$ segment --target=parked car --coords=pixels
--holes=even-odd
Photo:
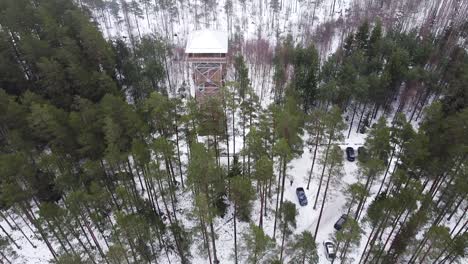
[[[304,189],[302,187],[298,187],[296,190],[296,194],[298,198],[299,202],[300,205],[302,206],[306,206],[308,204],[307,197],[306,197]]]
[[[343,214],[337,221],[334,225],[334,228],[339,231],[340,230],[341,230],[343,226],[346,222],[348,217],[346,214]]]
[[[361,146],[360,147],[359,146],[357,150],[358,154],[358,155],[362,155],[365,154],[366,150],[365,147]]]
[[[329,261],[333,261],[334,260],[336,256],[336,251],[335,246],[332,242],[326,241],[328,242],[324,242],[325,253],[326,257]]]
[[[358,155],[357,158],[360,162],[366,162],[368,160],[368,156],[366,148],[361,146],[362,147],[358,147],[357,152]]]
[[[355,161],[355,152],[353,148],[351,147],[347,147],[346,150],[347,160],[351,162]]]

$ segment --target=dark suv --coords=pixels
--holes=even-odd
[[[351,147],[347,147],[346,150],[347,160],[351,162],[355,161],[355,152],[353,148]]]
[[[302,187],[298,187],[296,190],[296,194],[298,198],[299,202],[300,205],[302,206],[306,206],[308,204],[307,197],[306,197],[304,189]]]
[[[340,230],[341,230],[343,226],[346,222],[348,217],[346,214],[343,214],[334,225],[334,228],[339,231]]]

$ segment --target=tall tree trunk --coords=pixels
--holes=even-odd
[[[234,213],[233,217],[234,223],[234,248],[235,264],[239,263],[238,262],[237,244],[237,230],[236,223],[237,205],[238,204],[234,203]]]
[[[172,219],[171,214],[168,207],[161,181],[161,179],[157,179],[157,181],[161,196],[166,212],[167,216],[171,226],[173,226],[174,223]],[[184,256],[185,256],[180,244],[180,237],[171,229],[176,245],[180,258],[181,256],[181,261],[182,263],[186,263],[186,260]],[[174,214],[175,216],[175,211]]]
[[[318,148],[318,144],[320,140],[321,135],[320,134],[320,129],[318,129],[317,132],[315,144],[313,157],[312,162],[311,168],[309,174],[308,182],[307,184],[307,188],[305,189],[309,190],[311,179],[311,178],[313,174],[313,170],[316,158],[316,156]]]
[[[356,221],[358,221],[362,210],[363,209],[367,199],[367,196],[365,196],[360,199],[360,200],[356,210],[355,217],[354,217]],[[372,185],[375,175],[374,176],[372,172],[371,175],[368,176],[366,181],[365,188],[365,189],[367,193],[370,189]]]
[[[401,212],[395,219],[392,224],[392,228],[385,241],[384,244],[378,253],[376,257],[375,263],[379,263],[379,261],[392,235],[398,224],[401,217],[405,211],[407,209],[405,209],[401,211]],[[404,221],[403,222],[403,223],[406,222],[406,218],[409,216],[410,212],[409,210],[408,213],[407,213]]]
[[[65,240],[67,244],[70,248],[70,249],[73,253],[74,255],[78,255],[77,254],[69,239],[68,238],[68,237],[63,230],[61,224],[57,224],[57,228],[60,234]],[[57,219],[55,222],[58,223],[59,223]]]
[[[360,258],[359,264],[361,263],[361,261],[363,258],[370,243],[371,239],[373,236],[377,226],[375,225],[373,226],[368,238],[365,246]]]
[[[358,106],[355,101],[355,105],[353,111],[351,122],[350,121],[350,126],[347,137],[349,139],[351,131],[352,131],[352,128],[355,116],[357,108],[359,108],[360,104],[360,102]]]
[[[93,256],[82,240],[74,227],[70,226],[71,225],[70,223],[66,225],[66,226],[71,234],[75,237],[81,246],[89,257],[90,260],[95,264],[97,264],[96,263]]]
[[[280,196],[281,179],[282,175],[282,169],[279,169],[279,173],[278,181],[276,203],[275,212],[274,225],[273,234],[272,238],[275,239],[276,230],[277,222],[278,211]],[[282,164],[282,157],[280,160],[280,164]]]
[[[320,192],[323,179],[323,178],[325,171],[328,159],[329,152],[331,144],[332,138],[330,135],[329,140],[327,146],[325,158],[323,167],[319,183],[318,189],[317,191],[315,200],[313,208],[315,211],[317,203]]]
[[[282,179],[281,196],[279,208],[279,212],[281,212],[284,198],[284,192],[285,186],[286,172],[287,164],[286,157],[283,157],[283,167],[282,165],[283,174],[282,172],[283,177]]]
[[[181,185],[183,189],[185,188],[184,184],[182,168],[181,156],[180,152],[179,141],[179,135],[177,120],[175,121],[175,126],[176,144],[177,153],[178,163],[179,171],[180,175]]]
[[[19,212],[16,213],[16,210],[15,212],[18,216],[19,214],[19,216],[24,224],[25,224],[34,236],[36,239],[40,239],[39,238],[36,233],[33,229],[28,221],[26,221],[25,217],[24,219],[23,213]],[[9,213],[7,212],[6,212],[7,214]]]
[[[5,263],[2,261],[5,260],[8,264],[12,264],[12,263],[2,251],[0,251],[0,256],[3,258],[0,258],[0,264],[1,264]]]
[[[263,219],[264,201],[264,195],[265,191],[261,182],[259,182],[260,188],[260,210],[259,223],[259,227],[262,228],[263,228]]]
[[[358,123],[356,131],[357,134],[359,131],[360,127],[364,113],[365,111],[366,113],[367,102],[366,102],[363,107]]]
[[[454,235],[453,234],[458,226],[464,218],[464,217],[466,214],[468,210],[468,206],[466,206],[464,211],[463,213],[457,221],[455,226],[452,229],[450,233],[450,235]],[[464,228],[459,229],[461,230]]]
[[[249,180],[251,177],[251,153],[252,152],[248,151],[248,160],[247,164]],[[252,126],[252,112],[250,112],[249,115],[249,130]]]
[[[242,118],[242,130],[243,146],[243,150],[245,150],[246,144],[245,140],[246,136],[246,131],[245,133],[246,128],[246,124],[245,109],[243,109]],[[242,172],[244,176],[246,172],[245,165],[245,154],[243,154],[242,157],[243,158],[242,171]],[[243,104],[245,103],[244,99],[242,100]]]
[[[317,223],[314,234],[314,242],[315,240],[316,239],[320,223],[322,216],[323,210],[326,200],[328,190],[329,186],[329,184],[331,177],[331,173],[333,168],[331,166],[329,169],[329,173],[326,184],[324,192],[324,194],[320,211],[318,221],[317,219]]]
[[[391,156],[389,161],[388,162],[385,173],[378,191],[376,196],[378,196],[380,193],[383,187],[389,170],[392,163],[393,158],[395,154],[396,143],[393,148]],[[397,164],[394,165],[397,166]]]
[[[345,247],[344,245],[340,258],[341,260],[341,264],[347,263],[346,262],[347,250],[348,250],[350,242],[348,239],[345,243]]]
[[[280,263],[283,263],[283,253],[284,245],[286,234],[286,230],[287,224],[286,226],[286,221],[284,221],[283,226],[282,239],[280,251]]]
[[[236,138],[235,129],[235,111],[233,107],[232,112],[232,129],[233,145],[233,155],[235,160],[236,154],[235,150],[236,148],[236,140],[235,136]]]
[[[455,207],[452,211],[447,219],[449,221],[450,221],[454,214],[458,211],[459,207],[465,199],[465,197],[462,197],[459,201]]]
[[[386,223],[389,218],[389,213],[387,213],[386,217],[385,215],[385,220],[380,222],[378,226],[377,230],[374,235],[370,243],[369,251],[367,253],[362,263],[364,264],[367,263],[368,258],[369,258],[374,246],[378,236],[382,228],[385,228]],[[361,259],[359,262],[359,264],[361,264],[362,256]]]
[[[213,223],[211,219],[209,224],[210,226],[210,231],[212,243],[213,251],[214,264],[218,264],[219,262],[218,258],[217,258],[216,241],[215,233]]]
[[[83,223],[84,221],[85,226],[90,234],[92,239],[98,250],[103,260],[108,264],[109,264],[109,262],[97,239],[89,224],[89,223],[82,213]]]
[[[15,228],[10,222],[6,216],[0,211],[0,217],[2,217],[10,228],[10,229],[14,230]],[[13,220],[11,216],[10,215],[10,219],[11,219]]]
[[[228,173],[230,169],[230,157],[229,142],[228,119],[227,119],[228,117],[226,107],[224,100],[223,99],[224,117],[224,126],[226,139],[227,157],[227,169]]]
[[[57,261],[57,255],[50,242],[46,234],[40,225],[31,210],[31,213],[26,206],[22,205],[21,208],[30,222],[35,226],[42,238],[52,255],[55,261]]]
[[[268,216],[267,215],[267,204],[269,196],[268,198],[267,194],[267,184],[265,181],[264,192],[264,217]],[[270,183],[272,179],[270,177]]]
[[[19,230],[23,237],[26,238],[26,239],[33,248],[36,248],[36,244],[35,246],[30,239],[24,232],[23,230],[16,222],[11,216],[12,215],[9,215],[12,222],[14,223],[15,227],[15,228],[12,226],[11,225],[7,218],[6,218],[2,212],[0,212],[0,216],[5,220],[12,230],[16,229]]]
[[[200,224],[202,228],[201,227],[203,239],[204,241],[204,245],[207,250],[208,255],[210,264],[212,264],[212,259],[210,247],[209,243],[208,232],[206,228],[206,224],[200,216]]]
[[[0,228],[11,242],[15,245],[17,249],[21,249],[21,245],[20,247],[16,242],[11,236],[4,228],[0,223]]]

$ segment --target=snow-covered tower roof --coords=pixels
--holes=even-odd
[[[199,102],[202,102],[206,96],[215,96],[218,94],[220,87],[224,86],[224,81],[226,72],[226,68],[228,48],[228,36],[226,32],[209,30],[200,30],[198,31],[194,31],[189,35],[185,51],[187,61],[191,66],[193,85],[191,85],[191,94],[195,96]]]
[[[227,53],[228,49],[228,37],[227,32],[222,31],[206,30],[197,30],[199,31],[194,31],[189,35],[186,47],[185,53],[200,54],[225,53]]]

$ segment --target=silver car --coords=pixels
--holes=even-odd
[[[336,256],[336,251],[335,246],[332,242],[328,241],[323,243],[325,244],[324,245],[326,258],[330,261],[334,260]]]

